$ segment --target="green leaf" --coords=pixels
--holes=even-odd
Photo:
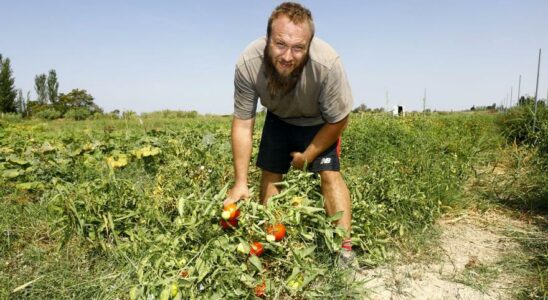
[[[240,281],[244,284],[249,288],[253,288],[255,285],[255,280],[249,275],[244,273],[240,275]]]
[[[45,153],[54,151],[56,149],[48,142],[44,142],[44,144],[37,150],[41,153]]]
[[[190,195],[186,197],[182,196],[178,199],[177,208],[179,215],[179,216],[183,216],[185,213],[185,205],[188,199],[190,199],[195,196],[193,195],[195,194],[190,194]]]
[[[39,190],[44,189],[44,184],[40,182],[26,182],[24,183],[20,183],[16,185],[16,188],[22,190]]]
[[[145,157],[155,156],[159,154],[161,151],[161,149],[159,148],[148,145],[144,147],[133,151],[133,155],[139,159]]]
[[[314,246],[311,246],[299,251],[299,254],[301,258],[304,258],[312,253],[313,253],[317,246],[316,245],[312,245]]]
[[[318,212],[324,212],[324,209],[322,208],[307,206],[303,206],[299,207],[304,213],[310,214],[314,214]]]
[[[338,211],[338,212],[334,214],[335,215],[329,217],[327,220],[329,222],[337,221],[338,220],[342,217],[343,213],[343,211]]]
[[[114,222],[112,218],[112,216],[110,212],[108,212],[107,215],[109,226],[113,233],[115,231],[115,227]]]
[[[7,160],[15,164],[22,165],[26,165],[31,163],[27,160],[11,155],[12,156],[9,156]]]
[[[169,300],[170,296],[171,290],[169,286],[166,286],[162,291],[159,298],[161,300]]]
[[[252,254],[249,258],[249,262],[250,261],[252,265],[256,267],[258,271],[262,271],[262,264],[260,260],[257,256],[253,255]]]
[[[315,272],[315,273],[310,274],[306,274],[304,277],[304,279],[302,285],[303,287],[307,285],[319,275],[319,274]],[[321,272],[324,273],[326,272]]]
[[[198,282],[202,281],[211,269],[209,265],[204,261],[200,258],[199,257],[196,261],[196,269],[198,273]]]
[[[13,153],[14,151],[14,150],[8,147],[0,147],[0,153],[7,154]],[[0,137],[3,137],[3,135],[4,134],[0,133]]]
[[[229,184],[227,183],[213,198],[218,201],[224,200],[226,198],[228,187],[229,189]]]
[[[212,297],[208,298],[211,300],[217,300],[224,299],[223,295],[219,294],[220,293],[216,293],[210,296]]]
[[[306,239],[311,241],[314,240],[315,235],[313,231],[312,231],[308,233],[306,232],[300,232],[301,236]]]
[[[2,177],[7,178],[14,178],[19,176],[23,174],[22,173],[20,170],[14,169],[7,169],[2,172]]]

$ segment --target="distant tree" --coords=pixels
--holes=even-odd
[[[119,109],[116,109],[107,114],[112,118],[119,119],[121,117],[121,113]]]
[[[37,100],[32,100],[31,95],[31,91],[28,91],[27,94],[25,102],[25,117],[29,117],[40,111],[48,108],[48,105],[44,104],[40,104]]]
[[[46,106],[45,108],[33,114],[33,116],[39,118],[47,120],[53,120],[62,117],[62,113],[55,109],[54,109],[49,106]]]
[[[378,108],[373,109],[373,112],[376,113],[381,113],[385,112],[385,109],[382,107]]]
[[[47,78],[47,92],[49,101],[52,105],[57,103],[59,98],[58,93],[59,84],[57,80],[57,77],[56,72],[53,68],[52,70],[50,70],[48,75]]]
[[[72,91],[66,94],[61,93],[59,96],[58,107],[60,107],[63,113],[67,112],[69,109],[76,108],[85,108],[92,113],[98,112],[102,112],[102,109],[93,102],[94,98],[84,90],[77,89],[73,89]]]
[[[16,106],[17,112],[23,116],[25,116],[26,107],[25,98],[24,100],[22,89],[18,89],[17,92]]]
[[[534,97],[528,96],[521,96],[519,100],[518,101],[518,105],[521,106],[530,105],[534,105]]]
[[[26,112],[27,116],[33,116],[37,113],[47,109],[50,109],[50,105],[39,103],[38,101],[34,100],[29,100],[31,99],[27,98],[28,99],[26,103]]]
[[[30,95],[31,92],[29,91],[27,91],[27,95],[25,100],[24,115],[26,117],[30,116],[29,115],[29,102],[32,101]]]
[[[366,105],[362,103],[363,104],[361,104],[356,108],[351,111],[354,113],[364,112],[368,111],[368,109]]]
[[[47,83],[46,85],[47,78],[46,74],[40,74],[35,76],[35,89],[37,96],[37,102],[40,104],[48,104],[48,96]]]
[[[10,62],[9,58],[3,59],[0,53],[0,112],[16,112],[16,107],[15,102],[17,93],[14,86],[15,81],[12,75],[12,71],[10,66]]]

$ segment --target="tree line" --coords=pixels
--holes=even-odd
[[[53,69],[46,74],[39,74],[35,76],[35,82],[34,89],[36,93],[36,98],[31,100],[30,90],[24,98],[22,89],[15,89],[15,80],[11,66],[10,58],[4,58],[0,53],[0,113],[12,113],[19,114],[24,117],[36,116],[48,119],[54,119],[64,117],[69,117],[75,119],[84,119],[96,113],[103,113],[102,109],[94,103],[94,98],[85,89],[73,89],[67,93],[59,93],[59,84],[56,71]]]

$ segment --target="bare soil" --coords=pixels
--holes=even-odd
[[[440,242],[436,249],[432,249],[432,253],[420,261],[406,264],[401,262],[394,265],[375,268],[362,271],[359,277],[371,292],[370,299],[473,299],[515,299],[516,288],[522,287],[524,278],[519,272],[515,272],[507,261],[518,259],[524,255],[522,247],[515,239],[515,233],[537,232],[544,238],[548,238],[547,234],[526,220],[520,220],[512,217],[500,211],[494,210],[482,213],[475,211],[467,211],[457,216],[446,216],[437,223],[441,230]]]

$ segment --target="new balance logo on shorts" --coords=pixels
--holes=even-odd
[[[331,158],[329,157],[325,157],[321,159],[320,164],[320,165],[329,164],[331,163]]]

